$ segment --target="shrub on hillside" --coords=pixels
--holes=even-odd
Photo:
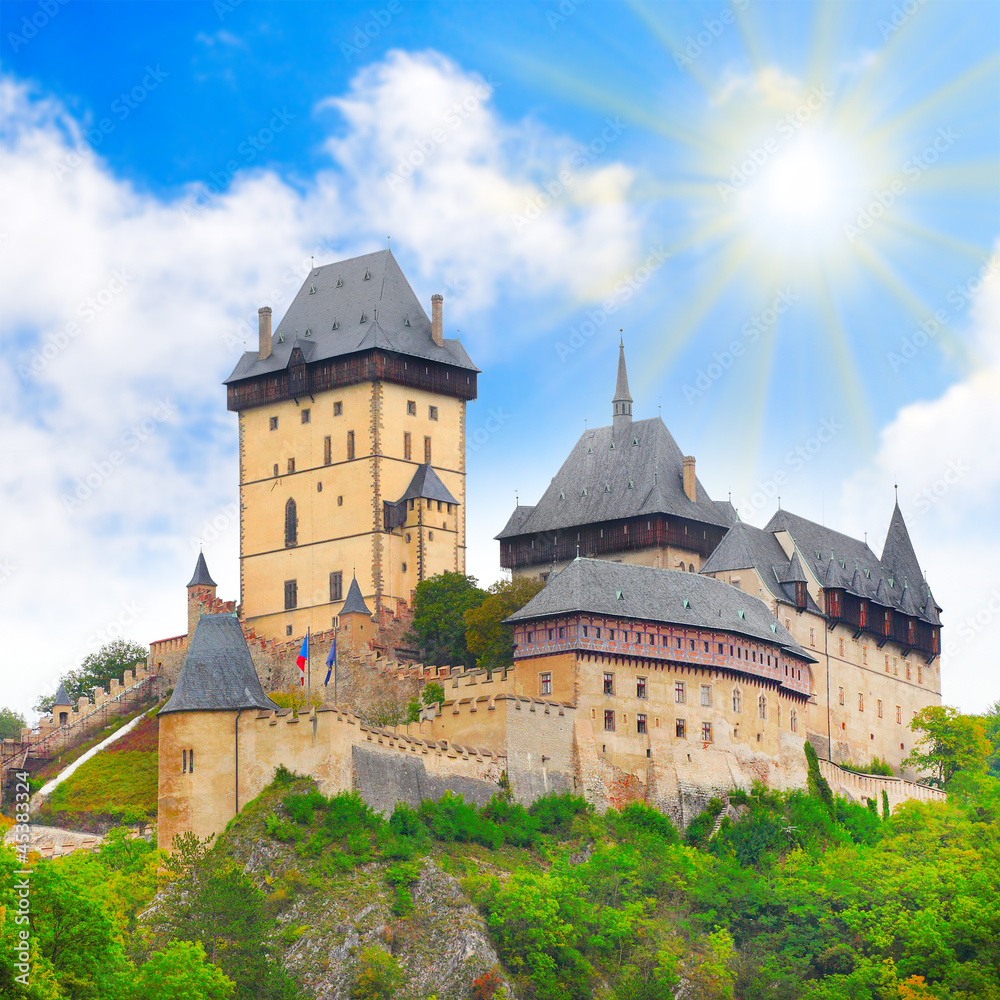
[[[388,952],[381,948],[372,946],[364,950],[359,957],[356,966],[350,995],[353,1000],[391,1000],[405,981],[405,976],[396,959]]]

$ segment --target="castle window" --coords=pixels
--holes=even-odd
[[[300,411],[301,424],[308,424],[310,421],[311,411],[309,408],[305,408]]]
[[[295,500],[290,497],[285,504],[285,547],[291,547],[297,545],[297,512]]]
[[[560,626],[558,630],[559,634],[559,639],[564,639],[565,637],[565,628]]]
[[[407,400],[407,414],[410,415],[416,416],[417,411],[416,406],[416,402],[412,400]]]
[[[655,645],[655,636],[652,634],[647,634],[647,641],[649,645]]]
[[[439,499],[437,502],[436,500],[437,506],[437,511],[440,512],[442,511],[442,503]]]
[[[534,639],[534,635],[533,631],[528,631],[526,636],[526,640],[528,644],[533,643]]]
[[[615,638],[615,630],[613,629],[609,629],[609,640],[613,641]]]
[[[277,429],[278,425],[278,416],[271,416],[269,419],[269,430],[273,431]]]
[[[582,628],[582,634],[584,638],[588,637],[589,633],[589,630],[587,625],[583,625]]]
[[[285,610],[291,610],[297,608],[297,580],[289,580],[284,582],[284,606]]]
[[[890,664],[889,655],[885,654],[884,672],[888,674],[890,670]]]
[[[900,725],[902,721],[901,714],[901,706],[897,705],[895,711],[896,723]]]
[[[839,655],[844,658],[845,655],[845,641],[843,637],[839,637]]]
[[[434,534],[432,530],[428,530],[428,537],[429,541],[434,539]]]
[[[864,709],[864,701],[863,694],[859,692],[858,697],[858,711],[863,713]]]
[[[429,436],[424,436],[424,464],[430,464],[432,460],[431,437]]]
[[[676,637],[675,644],[677,649],[683,648],[682,647],[682,640],[680,637]]]
[[[741,689],[734,687],[732,695],[732,702],[733,712],[737,714],[742,714],[742,696]]]
[[[291,624],[287,624],[289,625],[286,625],[286,636],[291,636],[293,631],[293,627]]]
[[[681,681],[675,681],[675,703],[680,704],[684,704],[686,701],[685,682]]]
[[[797,713],[795,709],[791,709],[789,715],[789,727],[792,732],[797,732]]]
[[[430,420],[437,421],[438,419],[438,407],[434,406],[428,406],[428,416]]]
[[[647,716],[644,714],[637,714],[636,719],[636,731],[640,734],[645,734],[647,731]]]
[[[182,773],[187,773],[187,750],[183,748],[182,753]]]
[[[65,712],[59,712],[59,725],[68,725],[68,717],[69,713]]]
[[[922,665],[918,664],[917,673],[917,678],[918,684],[923,684],[923,669]]]
[[[640,699],[647,699],[647,677],[637,677],[636,682],[636,697]]]
[[[547,630],[547,636],[549,641],[552,641],[554,638],[554,630],[550,628],[550,629]]]
[[[194,766],[194,753],[193,748],[188,750],[188,772],[193,774]]]
[[[719,655],[724,655],[725,648],[723,643],[718,643],[717,646]]]
[[[842,707],[846,704],[845,693],[845,689],[841,686],[839,689],[839,703]]]
[[[552,676],[551,672],[546,672],[539,675],[539,690],[541,695],[551,695],[552,691]]]
[[[911,667],[909,661],[905,661],[905,676],[907,680],[911,680]]]
[[[879,719],[883,718],[883,703],[881,699],[877,699],[877,716]]]
[[[765,694],[760,694],[758,701],[758,710],[759,718],[766,720],[767,718],[767,700]]]
[[[815,628],[810,627],[809,632],[809,637],[810,645],[814,647],[816,646]]]
[[[604,715],[604,729],[607,731],[615,731],[615,714],[613,710],[605,710]]]
[[[707,654],[710,650],[710,646],[709,642],[705,641],[704,643],[703,641],[703,651]]]
[[[407,572],[407,563],[403,562],[401,566],[401,569],[404,574]]]
[[[405,540],[408,545],[411,541],[412,536],[410,532],[405,533]]]
[[[448,514],[452,514],[453,512],[452,507],[453,507],[452,503],[448,502],[446,505]]]
[[[712,703],[712,692],[711,685],[706,684],[702,684],[700,688],[701,701],[701,705],[705,707],[711,707]]]
[[[277,463],[274,463],[273,468],[273,474],[275,478],[279,475],[279,467]]]
[[[330,436],[324,436],[324,464],[328,465],[332,464],[332,440]]]
[[[863,645],[862,650],[862,664],[867,666],[868,660],[868,647]]]
[[[338,495],[337,500],[337,505],[339,506],[343,506],[343,497],[342,495]]]
[[[712,743],[712,724],[709,722],[703,722],[701,729],[701,737],[703,743]]]
[[[614,674],[610,672],[604,672],[603,677],[603,691],[605,695],[614,695]]]
[[[320,480],[320,482],[317,482],[317,492],[322,492],[323,488],[323,484]]]
[[[404,459],[408,461],[412,459],[412,437],[410,432],[404,432]]]
[[[686,739],[686,720],[682,719],[675,719],[675,736],[679,739]]]
[[[343,599],[342,580],[342,571],[330,572],[329,580],[330,592],[330,601],[335,602]]]
[[[291,457],[287,459],[287,473],[292,475],[295,471],[295,457]]]
[[[342,401],[335,401],[333,404],[333,416],[341,416],[343,412],[342,405]]]
[[[892,657],[892,669],[893,675],[898,676],[898,662],[896,657]]]
[[[355,434],[353,430],[347,431],[347,460],[353,460],[355,456]]]

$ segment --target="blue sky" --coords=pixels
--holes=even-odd
[[[0,248],[9,300],[0,318],[0,421],[10,458],[0,481],[0,619],[27,671],[10,670],[11,699],[23,708],[101,639],[121,631],[145,642],[183,628],[183,588],[200,539],[225,596],[237,591],[235,424],[218,383],[233,366],[258,305],[271,300],[279,317],[309,265],[383,247],[386,235],[422,301],[444,291],[447,328],[456,329],[484,373],[470,416],[469,569],[486,582],[499,576],[495,535],[515,502],[536,500],[584,426],[608,423],[619,327],[624,329],[636,416],[661,414],[713,497],[731,496],[747,520],[763,525],[776,503],[882,546],[895,483],[927,577],[946,613],[945,699],[972,710],[1000,696],[999,674],[983,670],[1000,637],[1000,459],[991,443],[1000,414],[1000,300],[996,244],[1000,229],[1000,10],[991,3],[705,3],[695,4],[527,3],[82,3],[0,3],[0,82],[3,105]],[[56,624],[44,592],[61,602]]]

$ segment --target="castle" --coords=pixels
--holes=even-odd
[[[151,663],[177,679],[171,698],[160,712],[159,841],[168,848],[176,832],[215,833],[268,783],[277,764],[315,776],[325,793],[356,788],[378,809],[454,791],[488,802],[502,776],[520,802],[554,790],[573,790],[601,806],[646,800],[685,824],[711,795],[758,781],[780,788],[805,786],[804,741],[813,742],[833,783],[858,791],[836,762],[884,757],[898,769],[908,749],[906,724],[919,708],[940,702],[940,612],[922,575],[897,505],[880,559],[863,543],[781,510],[763,530],[742,523],[729,503],[712,501],[660,418],[634,421],[622,343],[610,426],[586,431],[536,506],[518,506],[499,536],[501,566],[546,580],[545,589],[513,616],[514,665],[494,673],[395,664],[385,637],[407,613],[416,583],[444,570],[465,572],[465,403],[475,398],[477,371],[459,342],[442,338],[442,298],[434,295],[429,320],[389,250],[313,269],[273,334],[269,308],[260,309],[260,349],[244,354],[227,382],[228,406],[239,414],[241,605],[219,601],[202,555],[188,589],[188,634],[151,646]],[[363,657],[384,687],[442,682],[446,699],[406,726],[382,729],[336,703],[299,713],[280,708],[265,694],[288,679],[288,664],[308,629],[321,652],[334,638]],[[901,777],[881,780],[892,801],[936,794]],[[371,662],[380,639],[388,655]]]

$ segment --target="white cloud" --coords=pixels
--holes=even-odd
[[[294,187],[269,171],[244,171],[224,193],[209,198],[203,186],[174,203],[143,193],[113,175],[57,100],[8,77],[0,79],[0,112],[6,125],[0,144],[0,257],[5,277],[5,298],[0,320],[0,429],[5,445],[0,471],[0,625],[5,637],[2,702],[24,709],[65,670],[117,628],[144,642],[183,628],[183,587],[196,555],[190,544],[216,519],[222,525],[205,551],[224,597],[237,595],[237,525],[227,512],[236,496],[235,417],[225,412],[221,380],[234,364],[257,305],[270,300],[279,317],[307,271],[311,253],[324,262],[324,236],[337,233],[342,256],[373,250],[391,233],[401,262],[418,287],[451,271],[469,281],[459,308],[469,314],[518,285],[520,298],[585,297],[606,273],[620,274],[635,256],[638,225],[625,201],[630,175],[617,165],[596,166],[523,233],[513,228],[509,214],[566,164],[574,144],[529,122],[510,124],[498,119],[487,93],[421,169],[391,191],[382,176],[443,118],[446,109],[484,84],[436,54],[392,55],[360,72],[347,97],[329,102],[344,118],[336,137],[328,142],[332,168]],[[202,207],[187,212],[196,195]]]
[[[843,494],[845,517],[855,525],[865,522],[868,510],[884,508],[888,486],[899,477],[899,501],[916,549],[938,603],[944,607],[943,682],[945,700],[969,710],[979,710],[1000,697],[1000,676],[994,668],[1000,643],[1000,535],[997,530],[997,514],[1000,509],[1000,451],[995,440],[1000,421],[1000,269],[995,255],[981,283],[974,276],[970,340],[978,359],[976,368],[936,399],[909,404],[882,430],[878,450],[871,462],[848,481]],[[932,341],[921,349],[937,350]]]

